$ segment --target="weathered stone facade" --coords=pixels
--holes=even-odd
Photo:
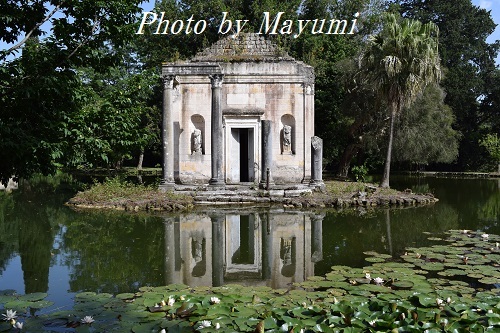
[[[282,52],[274,45],[257,34],[241,34],[236,38],[222,39],[187,62],[179,63],[164,63],[162,71],[164,82],[164,118],[163,127],[164,169],[162,186],[169,188],[175,183],[186,184],[210,184],[216,187],[223,187],[227,184],[246,183],[265,183],[269,169],[271,183],[281,184],[292,183],[309,183],[311,179],[311,139],[314,135],[314,75],[312,67],[295,60]]]

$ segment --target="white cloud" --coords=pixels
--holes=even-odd
[[[492,1],[484,0],[480,0],[478,6],[485,9],[490,9],[492,6]]]

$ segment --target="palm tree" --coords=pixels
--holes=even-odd
[[[381,31],[375,36],[371,36],[368,42],[368,46],[361,56],[359,63],[361,72],[364,78],[379,96],[386,101],[390,115],[390,129],[388,146],[383,176],[380,186],[389,188],[389,180],[395,117],[400,114],[404,107],[409,107],[430,82],[439,82],[441,75],[440,60],[438,50],[438,27],[432,22],[425,24],[415,20],[405,19],[392,14],[386,14],[385,21]]]

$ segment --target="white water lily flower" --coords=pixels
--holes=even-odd
[[[442,299],[438,298],[436,298],[436,304],[439,306],[443,305],[444,301]]]
[[[280,331],[283,332],[287,332],[289,331],[289,327],[287,323],[285,323],[280,327]]]
[[[210,303],[214,304],[218,304],[220,303],[220,299],[217,297],[211,297],[210,299]]]
[[[14,328],[18,328],[16,329],[22,330],[23,328],[24,323],[22,322],[16,322],[13,326]]]
[[[166,331],[167,330],[163,329],[159,332],[162,333],[166,333]]]
[[[169,306],[171,306],[175,303],[175,299],[171,296],[170,295],[167,301],[167,305]]]
[[[371,280],[371,276],[370,273],[365,273],[365,278]]]
[[[199,330],[205,328],[207,328],[211,326],[211,322],[207,320],[202,320],[204,321],[199,322],[199,325],[197,329]]]
[[[483,234],[480,236],[484,239],[488,239],[489,238],[489,234]]]
[[[380,285],[384,283],[384,280],[382,278],[378,277],[376,278],[374,278],[373,281],[378,285]]]
[[[376,320],[371,320],[373,321],[368,321],[368,322],[371,327],[375,327],[376,325]]]
[[[492,314],[493,312],[492,308],[491,310],[490,308],[487,312],[488,314]]]
[[[81,323],[86,324],[90,324],[94,322],[95,321],[92,316],[85,316],[82,320],[81,318]]]
[[[446,300],[446,301],[448,304],[452,303],[452,301],[451,297],[448,297]]]
[[[1,315],[3,316],[3,320],[8,321],[10,321],[16,318],[17,318],[16,311],[10,310],[6,310],[6,313]]]
[[[215,323],[215,326],[214,326],[216,330],[220,329],[220,323]]]
[[[160,306],[162,307],[166,306],[166,304],[165,300],[163,300],[160,302]]]

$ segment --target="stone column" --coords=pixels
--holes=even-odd
[[[223,172],[223,135],[222,112],[222,90],[223,74],[215,74],[210,76],[212,89],[211,121],[211,177],[209,184],[216,188],[224,188],[225,182]]]
[[[220,286],[224,284],[224,251],[225,247],[224,238],[224,227],[225,215],[211,215],[212,229],[212,286]]]
[[[315,263],[320,261],[323,259],[322,242],[322,226],[324,215],[311,215],[312,233],[312,252],[311,261]]]
[[[162,78],[164,87],[163,94],[162,125],[162,144],[163,148],[162,173],[162,179],[158,189],[165,191],[173,190],[175,182],[174,177],[174,132],[172,114],[172,96],[173,84],[175,77],[174,75],[164,75]]]
[[[322,174],[322,160],[323,140],[317,136],[311,137],[311,148],[312,146],[311,155],[311,161],[312,175],[310,184],[315,186],[319,186],[323,185]]]
[[[261,120],[262,134],[262,148],[261,175],[260,188],[266,188],[268,180],[270,185],[274,184],[272,177],[272,163],[273,165],[272,158],[272,121],[268,120]],[[268,172],[267,174],[267,169],[269,169],[269,181],[267,178]]]

